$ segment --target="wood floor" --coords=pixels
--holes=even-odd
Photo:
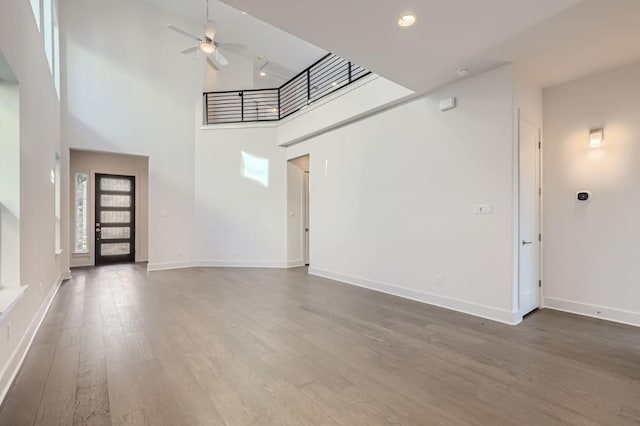
[[[307,275],[305,270],[194,269],[149,273],[140,265],[123,265],[78,271],[62,287],[0,412],[0,425],[264,425],[376,425],[380,424],[449,425],[552,425],[556,424],[603,425],[640,424],[640,329],[549,311],[536,312],[520,326],[512,327]]]

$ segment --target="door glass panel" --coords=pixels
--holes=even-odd
[[[131,192],[131,181],[128,179],[106,178],[100,178],[100,189],[107,191],[118,191]]]
[[[100,211],[100,219],[102,223],[129,223],[131,218],[131,213],[128,211]]]
[[[104,256],[121,255],[125,255],[130,253],[130,243],[105,243],[101,245],[101,255]]]
[[[101,229],[101,240],[116,239],[126,239],[130,238],[130,227],[107,227]]]
[[[108,195],[102,194],[100,197],[100,203],[102,207],[131,207],[131,195]]]

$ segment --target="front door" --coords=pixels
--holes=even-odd
[[[539,226],[540,192],[540,177],[539,173],[540,163],[540,133],[538,127],[531,124],[525,120],[520,119],[520,179],[519,187],[520,191],[519,208],[519,298],[520,312],[525,315],[539,307],[540,303],[540,230]]]
[[[135,262],[135,178],[130,176],[95,174],[95,210],[96,214],[95,225],[95,265],[114,263],[129,262]]]

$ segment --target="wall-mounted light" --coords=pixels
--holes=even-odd
[[[598,128],[596,129],[591,129],[590,131],[589,142],[590,147],[593,148],[600,147],[602,144],[604,139],[603,134],[604,134],[603,129],[604,128]]]

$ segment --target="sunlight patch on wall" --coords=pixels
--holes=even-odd
[[[245,178],[253,180],[261,184],[265,187],[269,187],[269,160],[261,157],[254,156],[243,151],[241,151],[242,164],[241,169],[241,173]]]

